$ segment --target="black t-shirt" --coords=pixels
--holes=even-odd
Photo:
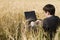
[[[43,28],[45,32],[56,32],[57,27],[58,29],[58,24],[60,20],[58,16],[50,16],[52,17],[45,18],[43,21]]]

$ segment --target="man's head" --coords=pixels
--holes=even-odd
[[[48,15],[55,15],[55,8],[52,4],[48,4],[44,6],[43,9],[47,16]]]

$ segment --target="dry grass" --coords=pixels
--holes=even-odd
[[[16,24],[17,23],[12,22],[12,24],[8,24],[4,23],[6,24],[1,27],[0,28],[0,40],[43,40],[48,40],[49,36],[47,36],[47,39],[45,38],[44,34],[44,32],[46,36],[46,33],[43,31],[42,26],[41,24],[37,25],[34,26],[36,27],[29,27],[27,24],[27,22],[20,19],[21,21]],[[57,31],[56,35],[54,39],[57,40],[59,40],[60,36],[59,37],[60,33],[60,27]],[[11,21],[12,21],[12,20],[11,19]]]
[[[56,12],[57,14],[56,15],[60,16],[60,0],[51,0],[53,1],[49,0],[44,0],[46,1],[40,0],[0,0],[0,40],[45,40],[45,39],[43,35],[44,33],[41,25],[36,26],[38,25],[36,25],[33,29],[32,27],[30,28],[29,29],[25,21],[24,14],[25,11],[35,10],[37,18],[40,19],[40,18],[43,19],[45,17],[43,13],[43,10],[42,9],[44,5],[50,3],[55,5],[56,7]],[[60,27],[57,31],[55,38],[55,40],[59,40],[60,38]]]

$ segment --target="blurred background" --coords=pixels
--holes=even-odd
[[[60,7],[59,9],[60,5],[60,0],[0,0],[0,15],[2,18],[2,15],[9,14],[13,15],[18,14],[24,15],[24,12],[27,11],[33,11],[34,10],[35,11],[38,18],[40,17],[41,18],[45,17],[44,16],[43,10],[42,10],[45,5],[48,4],[53,4],[55,6],[56,10],[56,15],[60,16]]]

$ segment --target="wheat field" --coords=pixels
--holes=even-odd
[[[37,19],[44,19],[45,17],[44,13],[42,9],[46,4],[53,4],[55,6],[56,10],[56,12],[55,12],[57,16],[59,16],[60,18],[60,0],[0,0],[0,40],[48,40],[43,36],[44,32],[42,28],[42,27],[41,23],[40,25],[36,25],[36,27],[34,28],[28,28],[28,26],[25,19],[24,12],[27,11],[35,11]],[[60,27],[57,31],[57,32],[54,38],[56,40],[60,40]]]

